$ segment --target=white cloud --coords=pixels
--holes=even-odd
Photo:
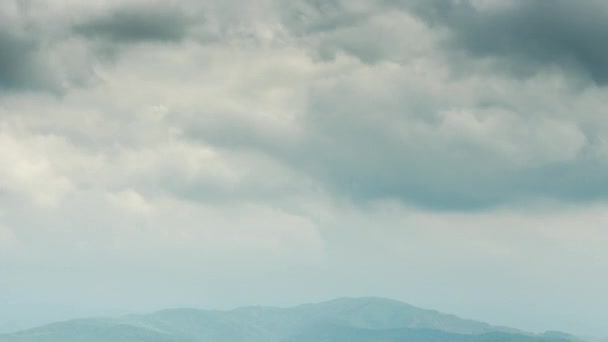
[[[52,160],[53,156],[59,156],[65,153],[66,147],[61,138],[52,136],[42,137],[21,136],[16,138],[3,131],[0,135],[0,172],[0,188],[13,194],[31,199],[36,205],[54,205],[68,192],[74,188],[71,180],[57,170]]]

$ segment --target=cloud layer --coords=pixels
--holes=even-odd
[[[600,277],[608,259],[600,244],[608,238],[602,229],[608,192],[608,122],[604,114],[608,73],[605,66],[606,5],[599,1],[410,1],[388,0],[364,1],[316,0],[280,1],[105,1],[94,4],[78,0],[52,1],[4,1],[0,6],[0,288],[25,320],[37,297],[51,307],[63,302],[69,308],[41,319],[114,310],[143,309],[176,305],[233,305],[255,302],[286,304],[343,295],[384,295],[477,318],[534,329],[545,328],[603,333],[598,309],[607,305],[599,300],[608,280]],[[518,311],[536,295],[539,310],[524,317]],[[545,289],[558,282],[569,295]],[[577,319],[557,312],[558,304],[577,315]],[[86,308],[77,305],[99,297]],[[245,282],[252,293],[241,293]],[[139,293],[144,284],[157,284]],[[523,284],[515,290],[504,284]],[[0,317],[16,314],[0,310]],[[125,295],[112,294],[121,287]]]

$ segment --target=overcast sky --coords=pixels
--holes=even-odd
[[[0,8],[0,331],[68,317],[146,311],[178,306],[224,308],[250,304],[287,305],[346,296],[384,296],[466,317],[536,331],[552,329],[607,336],[608,274],[608,2],[601,0],[504,0],[168,0],[2,0]]]

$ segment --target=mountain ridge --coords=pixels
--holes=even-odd
[[[82,341],[86,342],[127,341],[139,342],[252,341],[289,341],[293,342],[316,341],[440,341],[482,342],[489,341],[556,342],[579,341],[570,335],[555,332],[550,335],[535,335],[518,330],[462,318],[437,311],[419,308],[399,301],[377,297],[365,297],[361,298],[345,297],[328,301],[289,307],[249,306],[228,310],[209,310],[188,308],[168,309],[140,315],[127,315],[120,317],[79,319],[55,323],[11,334],[0,335],[0,342],[63,342]]]

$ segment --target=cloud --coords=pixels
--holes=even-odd
[[[131,3],[127,3],[106,9],[105,13],[98,13],[84,21],[79,23],[73,28],[75,32],[90,38],[100,38],[107,41],[117,43],[154,42],[177,42],[183,40],[186,36],[195,19],[186,13],[186,9],[174,2],[161,2]]]
[[[141,42],[178,42],[188,37],[190,29],[196,25],[201,25],[203,21],[200,7],[181,2],[168,3],[164,2],[140,1],[123,3],[111,2],[84,7],[82,2],[72,1],[62,4],[35,1],[29,2],[11,0],[2,3],[2,11],[0,15],[0,92],[38,91],[62,94],[74,88],[90,85],[99,80],[94,69],[108,62],[114,62],[123,45]]]
[[[299,35],[307,35],[331,31],[342,28],[355,26],[367,20],[374,12],[376,3],[372,1],[367,4],[361,1],[357,1],[347,2],[339,0],[317,1],[319,0],[303,0],[286,3],[277,6],[283,22],[291,31]]]
[[[258,302],[285,304],[343,295],[377,294],[405,299],[420,298],[419,305],[470,313],[470,317],[493,313],[498,323],[522,317],[514,303],[505,315],[492,310],[514,297],[524,306],[536,294],[573,312],[581,312],[577,298],[546,292],[547,284],[567,283],[575,292],[588,294],[584,301],[598,313],[605,308],[592,299],[602,295],[607,281],[600,278],[603,234],[600,229],[608,193],[608,121],[604,114],[608,88],[602,86],[601,73],[585,56],[589,43],[558,43],[552,18],[532,24],[543,3],[464,1],[457,2],[339,1],[108,1],[92,3],[79,0],[52,2],[34,0],[2,11],[0,64],[0,207],[1,285],[32,299],[31,293],[76,305],[96,297],[100,306],[148,310],[161,306],[187,305],[224,306]],[[581,21],[567,22],[560,32],[584,36],[591,32]],[[557,3],[582,14],[591,3]],[[596,83],[581,83],[579,71],[595,75]],[[559,269],[563,265],[578,276],[569,278]],[[525,279],[530,290],[511,286]],[[558,320],[556,306],[543,306]],[[506,52],[493,38],[508,42]],[[555,8],[545,8],[543,14],[557,13]],[[551,326],[547,319],[535,326]],[[602,32],[599,21],[592,29]]]
[[[44,67],[43,61],[40,57],[40,42],[36,40],[34,35],[28,31],[23,20],[23,9],[17,6],[17,2],[7,1],[2,4],[0,18],[0,89],[6,90],[34,88],[43,88],[48,87],[52,83]]]
[[[36,205],[44,207],[57,205],[64,194],[71,190],[73,186],[72,181],[56,169],[58,159],[64,154],[71,152],[61,137],[45,136],[47,137],[15,136],[3,131],[0,134],[0,163],[4,165],[0,173],[0,191],[10,198],[19,197],[25,198],[26,202],[30,200]]]
[[[0,32],[0,48],[2,52],[0,55],[0,79],[3,88],[11,87],[20,88],[26,87],[30,85],[37,85],[37,80],[38,76],[35,70],[36,62],[33,55],[35,50],[31,45],[24,41],[20,41],[17,37],[12,37],[6,32]]]
[[[557,74],[538,75],[525,84],[515,79],[485,75],[454,78],[438,53],[442,50],[424,48],[430,55],[414,56],[405,64],[383,62],[372,65],[345,55],[332,61],[316,62],[305,57],[310,50],[275,49],[271,70],[265,55],[259,59],[247,52],[212,61],[220,71],[234,64],[249,65],[242,70],[255,70],[252,74],[240,73],[239,83],[252,85],[234,88],[232,82],[210,84],[202,80],[192,82],[222,96],[207,100],[208,109],[194,107],[175,109],[167,119],[184,129],[186,137],[227,148],[266,154],[282,163],[303,171],[336,195],[348,197],[359,203],[385,198],[397,198],[411,204],[440,209],[485,209],[495,206],[550,198],[566,201],[593,201],[605,198],[607,190],[601,185],[605,167],[601,160],[602,144],[596,139],[604,133],[590,129],[594,124],[572,114],[585,111],[595,123],[602,106],[590,105],[601,99],[603,93],[589,89],[585,99],[567,89],[568,80]],[[579,188],[577,178],[590,172],[595,174],[593,192]],[[572,100],[567,108],[552,101],[556,97]],[[295,87],[283,88],[285,79],[293,81]],[[240,106],[232,101],[238,97],[245,106]],[[273,102],[264,103],[264,99],[272,94]],[[423,31],[430,40],[433,32]],[[581,189],[576,195],[571,189]]]
[[[83,67],[94,65],[104,84],[83,93],[97,106],[62,106],[49,115],[60,118],[62,126],[44,116],[32,117],[30,123],[54,135],[64,135],[105,155],[109,143],[125,148],[114,156],[141,155],[160,160],[176,157],[173,168],[150,160],[148,176],[140,175],[139,191],[166,191],[195,200],[281,197],[290,192],[305,193],[314,188],[362,203],[392,197],[410,204],[439,209],[479,209],[545,199],[580,202],[602,200],[608,195],[604,186],[603,139],[605,124],[600,118],[602,89],[576,89],[567,75],[545,68],[524,80],[501,73],[482,59],[471,58],[466,62],[479,72],[467,74],[453,73],[460,61],[452,61],[445,45],[446,32],[433,23],[449,28],[447,36],[462,43],[467,36],[462,25],[490,16],[526,18],[512,13],[528,7],[518,2],[506,6],[491,2],[466,2],[420,5],[411,1],[398,10],[386,3],[301,1],[284,5],[264,3],[268,12],[237,11],[237,4],[195,6],[187,2],[148,2],[114,3],[87,11],[75,5],[73,12],[83,14],[75,27],[80,37],[72,44],[55,42],[56,51],[79,48]],[[121,48],[121,57],[110,64],[96,64],[95,50],[98,40]],[[183,40],[200,32],[198,25],[220,28],[214,41]],[[91,127],[90,120],[80,120],[78,110],[102,124],[92,133],[84,133],[80,127]],[[194,157],[205,149],[217,155],[217,163]],[[175,41],[171,49],[161,44],[131,44],[127,43]],[[275,186],[263,176],[270,173],[283,180]],[[205,13],[207,20],[198,23],[189,12]],[[210,176],[215,165],[226,172],[217,179]],[[459,20],[456,12],[475,16],[470,20]],[[579,185],[577,179],[586,176],[590,186]],[[191,170],[194,159],[201,163]],[[232,27],[228,21],[239,18]]]
[[[409,8],[415,8],[430,24],[449,29],[450,49],[461,49],[476,57],[490,57],[506,63],[505,68],[522,77],[535,73],[539,70],[556,66],[569,73],[581,73],[598,85],[602,86],[608,83],[608,69],[605,64],[608,59],[608,48],[599,42],[608,34],[608,26],[604,20],[608,12],[608,6],[602,1],[591,0],[579,2],[563,0],[554,1],[548,0],[529,1],[521,0],[505,2],[489,0],[485,1],[451,1],[391,1]]]
[[[9,0],[2,3],[0,9],[0,92],[5,93],[27,91],[42,91],[58,94],[63,93],[69,89],[87,84],[95,79],[93,66],[95,52],[88,47],[86,43],[67,35],[65,18],[46,14],[45,10],[53,6],[36,6],[37,2],[26,2]]]

